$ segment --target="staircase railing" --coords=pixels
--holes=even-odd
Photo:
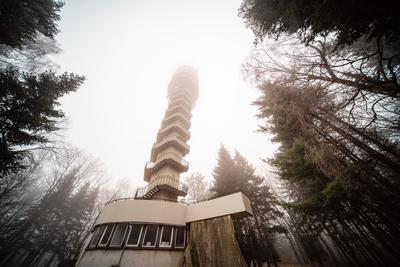
[[[185,160],[178,154],[174,152],[168,151],[169,152],[165,152],[158,154],[157,159],[155,162],[155,165],[162,161],[162,160],[170,158],[175,160],[175,161],[180,163],[182,165],[187,168],[189,167],[189,162]]]
[[[142,198],[149,192],[154,188],[161,185],[165,185],[187,194],[188,190],[188,186],[184,183],[181,182],[172,176],[168,175],[161,175],[156,177],[155,177],[148,186],[141,187],[137,189],[135,196],[135,198]]]

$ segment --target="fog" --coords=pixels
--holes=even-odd
[[[257,98],[257,90],[244,80],[240,68],[253,46],[254,37],[236,14],[241,1],[195,1],[191,0],[157,1],[89,1],[67,0],[61,13],[60,32],[57,39],[63,52],[54,59],[61,66],[60,71],[72,71],[86,76],[87,80],[78,91],[62,99],[62,108],[68,118],[66,137],[71,143],[100,159],[113,179],[129,179],[135,187],[143,182],[143,167],[147,161],[167,104],[167,85],[175,69],[182,64],[190,64],[199,71],[199,98],[193,112],[190,143],[191,151],[186,158],[190,163],[189,172],[198,171],[204,174],[208,179],[212,179],[212,170],[216,163],[217,151],[222,142],[231,150],[238,149],[257,169],[257,174],[264,175],[268,169],[260,159],[273,155],[275,148],[265,134],[257,133],[256,109],[250,104]]]

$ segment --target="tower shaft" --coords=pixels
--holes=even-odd
[[[182,66],[176,71],[171,80],[168,87],[168,95],[169,103],[157,135],[156,141],[152,147],[150,161],[146,163],[144,174],[144,180],[150,183],[148,186],[138,191],[140,195],[138,196],[146,199],[160,199],[176,201],[178,196],[185,196],[187,193],[187,186],[180,181],[180,174],[188,170],[189,164],[184,158],[190,152],[190,147],[187,143],[190,137],[191,113],[193,107],[198,96],[198,86],[197,73],[193,68],[186,66]]]

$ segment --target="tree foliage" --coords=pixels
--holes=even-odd
[[[215,193],[215,196],[220,196],[236,192],[240,190],[239,185],[240,187],[240,181],[241,177],[236,174],[234,169],[235,163],[230,154],[228,150],[227,150],[222,144],[218,152],[217,166],[213,170],[213,175],[214,179],[213,184],[210,190]]]
[[[314,40],[319,36],[326,36],[331,33],[335,35],[337,45],[341,47],[352,44],[356,41],[361,39],[368,40],[379,40],[384,39],[387,46],[399,52],[400,37],[400,26],[397,16],[397,12],[395,8],[395,1],[388,0],[383,2],[358,0],[354,1],[337,0],[319,1],[296,1],[286,0],[282,1],[266,0],[244,0],[239,10],[239,14],[245,21],[246,25],[252,29],[256,37],[261,40],[266,36],[271,36],[278,37],[284,34],[291,34],[295,33],[299,35],[303,41],[307,43]]]
[[[299,245],[298,256],[323,267],[329,262],[337,266],[386,266],[399,264],[400,256],[396,249],[400,243],[399,227],[400,157],[399,135],[400,121],[399,25],[390,1],[382,2],[340,1],[288,1],[244,0],[239,13],[261,42],[266,36],[274,36],[276,40],[264,40],[245,64],[245,73],[260,88],[261,96],[255,103],[259,109],[259,118],[266,122],[259,130],[274,135],[273,141],[280,143],[280,149],[270,161],[284,185],[287,216],[283,219],[295,244]]]
[[[45,0],[36,0],[32,1],[16,0],[3,0],[0,5],[0,43],[14,48],[18,48],[30,42],[35,40],[39,33],[52,39],[58,31],[56,22],[60,19],[59,13],[63,5],[63,1]]]
[[[15,69],[10,68],[0,73],[0,86],[2,89],[0,93],[0,171],[3,176],[10,172],[15,171],[23,167],[21,160],[25,157],[29,150],[38,145],[47,143],[48,139],[47,135],[59,129],[57,125],[59,119],[64,117],[64,113],[58,108],[59,104],[58,99],[64,95],[74,91],[80,86],[84,79],[83,77],[72,74],[65,73],[59,76],[52,72],[45,72],[38,75],[22,73]]]
[[[76,259],[83,240],[98,212],[97,208],[99,187],[100,167],[98,162],[84,155],[75,149],[65,148],[54,157],[53,153],[42,151],[32,154],[37,156],[30,160],[29,168],[24,169],[16,173],[11,174],[0,181],[1,194],[0,201],[1,224],[0,237],[0,253],[1,257],[0,266],[48,266],[53,262]]]
[[[54,39],[55,35],[58,31],[56,22],[60,19],[59,13],[63,3],[59,1],[50,0],[30,1],[12,0],[1,1],[0,8],[0,122],[0,177],[17,171],[26,166],[24,160],[32,150],[40,147],[48,147],[49,135],[59,129],[57,123],[65,116],[59,108],[59,99],[66,94],[77,90],[84,80],[83,76],[65,73],[58,76],[53,70],[54,66],[45,55],[52,53],[58,53],[59,49]]]
[[[235,221],[235,226],[241,250],[248,264],[252,263],[260,267],[265,262],[269,264],[276,264],[279,259],[274,247],[274,236],[278,233],[283,233],[287,230],[280,224],[279,219],[283,214],[279,207],[279,202],[275,195],[265,183],[264,179],[256,175],[254,167],[236,150],[233,158],[225,147],[221,145],[218,154],[217,166],[213,170],[214,182],[210,191],[214,193],[214,197],[221,196],[239,191],[248,196],[252,204],[254,214],[254,218],[244,218]]]
[[[209,184],[205,179],[204,175],[198,172],[194,172],[185,178],[185,182],[188,187],[188,193],[185,199],[188,202],[194,202],[198,201],[205,200],[210,197]]]
[[[291,223],[293,232],[305,251],[309,260],[323,266],[328,259],[341,265],[363,266],[369,261],[378,267],[398,263],[400,258],[395,248],[399,245],[400,237],[397,231],[399,223],[399,200],[400,184],[398,178],[400,171],[398,137],[395,130],[398,125],[398,118],[396,112],[397,96],[383,98],[389,101],[385,109],[374,109],[379,103],[379,95],[385,94],[378,90],[373,92],[360,88],[354,89],[352,84],[343,84],[339,81],[333,80],[327,84],[324,78],[331,74],[320,71],[327,65],[307,64],[311,58],[303,54],[295,58],[299,64],[291,65],[283,72],[278,61],[274,63],[267,54],[268,64],[261,64],[257,67],[273,70],[275,75],[257,77],[261,94],[259,100],[255,102],[259,109],[259,118],[265,119],[265,125],[261,127],[261,131],[274,134],[274,140],[282,145],[270,163],[276,167],[277,173],[286,186],[288,202],[286,206],[291,217]],[[355,90],[364,97],[351,99],[347,92]],[[308,72],[299,71],[303,66],[308,66]],[[316,73],[320,74],[322,78],[318,78]],[[254,60],[262,61],[259,57]],[[297,56],[298,51],[292,53]]]

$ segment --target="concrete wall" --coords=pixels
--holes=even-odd
[[[230,195],[194,204],[188,206],[172,202],[157,200],[121,200],[113,202],[105,206],[101,212],[95,224],[123,222],[136,222],[153,223],[179,225],[185,225],[189,222],[213,218],[227,215],[242,216],[253,215],[249,199],[240,192]]]
[[[214,199],[198,203],[188,206],[186,214],[186,222],[190,222],[213,218],[228,215],[232,215],[239,216],[241,215],[246,216],[253,215],[250,202],[248,198],[244,195],[241,192],[236,193]]]
[[[184,251],[172,251],[150,250],[125,250],[121,262],[120,267],[179,267],[183,266]],[[84,254],[80,261],[78,262],[77,267],[109,267],[118,264],[119,260],[121,256],[122,250],[87,250]]]
[[[176,203],[158,200],[120,200],[109,204],[104,207],[96,221],[95,225],[104,223],[123,222],[141,222],[178,225],[186,225],[186,207],[188,206]]]
[[[245,195],[240,193],[242,198],[243,203],[246,211],[247,212],[252,216],[253,214],[251,203],[250,199]]]

